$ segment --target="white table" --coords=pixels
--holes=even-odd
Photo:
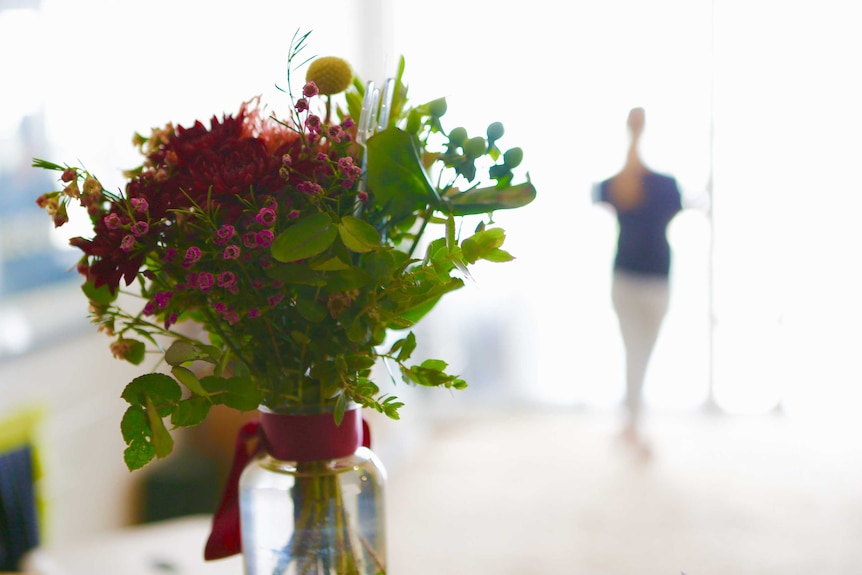
[[[239,575],[244,572],[240,555],[214,561],[203,561],[203,549],[211,524],[211,515],[200,515],[168,520],[120,529],[72,546],[59,546],[40,548],[31,553],[25,561],[23,568],[34,575]]]

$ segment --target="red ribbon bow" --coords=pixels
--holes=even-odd
[[[332,413],[308,415],[291,415],[263,412],[260,419],[248,422],[240,428],[236,440],[233,460],[221,502],[213,518],[211,531],[204,550],[204,560],[222,559],[242,552],[241,543],[239,501],[239,480],[241,473],[252,457],[263,450],[277,459],[287,461],[309,461],[335,459],[353,454],[359,446],[370,447],[370,431],[366,421],[360,417],[360,409],[346,410],[340,425],[336,425]]]

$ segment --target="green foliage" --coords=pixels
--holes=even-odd
[[[69,201],[81,200],[100,233],[80,244],[85,253],[79,267],[88,277],[81,289],[91,304],[93,320],[115,338],[113,355],[137,365],[154,352],[170,371],[136,377],[121,393],[129,405],[121,423],[127,467],[134,470],[172,451],[171,429],[201,424],[215,404],[246,412],[261,406],[332,409],[338,422],[351,401],[397,420],[403,403],[371,381],[372,368],[382,360],[407,384],[463,390],[468,384],[439,359],[411,362],[418,343],[409,329],[431,312],[444,296],[463,287],[471,266],[479,262],[505,262],[514,259],[504,248],[505,232],[493,224],[494,211],[523,208],[537,196],[531,181],[513,183],[524,154],[520,147],[500,148],[506,132],[501,122],[491,122],[481,137],[459,126],[447,131],[444,125],[449,107],[444,97],[412,105],[404,81],[405,63],[402,57],[391,87],[390,116],[368,140],[356,138],[356,127],[328,125],[333,105],[338,118],[360,119],[367,86],[356,77],[341,103],[327,96],[320,131],[309,132],[310,109],[303,115],[294,105],[291,120],[280,120],[253,113],[244,114],[242,134],[259,134],[264,151],[283,150],[260,164],[278,166],[278,173],[224,191],[217,183],[234,180],[242,170],[197,183],[197,193],[182,186],[166,211],[152,212],[176,187],[164,186],[152,173],[169,178],[182,167],[159,160],[180,134],[171,124],[147,137],[135,136],[148,163],[126,172],[136,191],[133,198],[107,192],[87,170],[36,159],[34,167],[62,172],[63,189],[45,193],[38,201],[62,226]],[[122,280],[138,289],[142,309],[128,310],[120,293]],[[461,236],[463,217],[482,219],[472,236]],[[288,66],[302,66],[295,60],[306,36],[295,39]],[[192,322],[204,336],[194,337],[173,325]],[[406,331],[388,350],[381,349],[391,332]],[[337,129],[348,130],[349,138],[336,138]],[[150,208],[140,205],[149,190]]]

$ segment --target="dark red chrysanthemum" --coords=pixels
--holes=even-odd
[[[213,201],[222,204],[235,204],[237,196],[247,196],[253,186],[256,194],[271,194],[284,184],[278,174],[281,163],[281,159],[269,154],[263,141],[255,138],[225,140],[217,147],[200,150],[195,157],[186,164],[177,168],[174,178],[179,188],[183,190],[199,203],[203,204],[209,195]]]

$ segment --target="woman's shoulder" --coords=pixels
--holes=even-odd
[[[670,174],[651,170],[650,170],[645,174],[645,178],[652,180],[654,182],[669,185],[677,185],[676,178]]]

